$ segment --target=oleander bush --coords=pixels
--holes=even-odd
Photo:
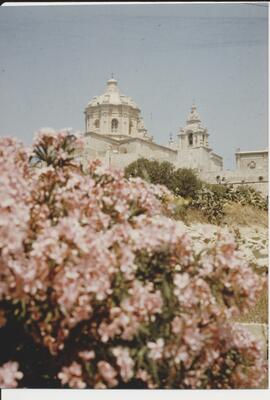
[[[264,278],[256,274],[238,253],[235,242],[229,234],[217,232],[215,241],[210,241],[206,231],[203,249],[198,250],[195,240],[187,233],[185,225],[165,216],[172,194],[163,186],[150,184],[139,178],[126,179],[121,172],[107,170],[97,162],[91,162],[84,171],[73,156],[69,144],[80,146],[80,138],[70,136],[65,132],[48,132],[38,134],[33,149],[28,150],[16,140],[5,138],[0,140],[0,336],[3,350],[0,355],[0,387],[134,388],[253,388],[259,386],[266,374],[266,366],[260,344],[246,331],[229,323],[232,317],[247,312],[255,303],[265,284]]]

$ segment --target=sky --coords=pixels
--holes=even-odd
[[[59,129],[68,127],[84,132],[84,109],[91,98],[104,92],[107,81],[113,72],[122,93],[131,97],[139,105],[147,129],[157,143],[167,144],[171,132],[176,140],[179,128],[184,126],[191,104],[195,102],[204,126],[208,128],[210,145],[215,152],[223,156],[225,168],[233,168],[235,150],[259,150],[268,147],[268,8],[266,3],[182,4],[138,4],[119,4],[0,7],[0,136],[15,136],[27,144],[31,143],[35,132],[44,126]]]

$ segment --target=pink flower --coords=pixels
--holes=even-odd
[[[120,367],[120,374],[124,382],[126,382],[132,377],[134,372],[133,373],[134,362],[131,357],[130,357],[128,348],[118,347],[117,347],[112,350],[112,352],[116,358],[117,365]]]
[[[176,364],[178,364],[183,361],[184,365],[188,365],[190,362],[192,358],[190,356],[186,348],[187,347],[181,346],[177,351],[174,356],[174,360]]]
[[[189,283],[190,282],[190,278],[188,274],[186,273],[182,273],[184,274],[176,274],[174,278],[174,282],[175,286],[179,289],[182,289],[186,287]]]
[[[95,352],[93,351],[82,351],[78,353],[79,357],[85,361],[90,361],[90,360],[95,358]]]
[[[118,383],[117,379],[115,379],[117,375],[117,373],[113,367],[107,362],[103,361],[99,361],[97,365],[98,366],[98,370],[103,379],[105,380],[109,387],[113,387],[117,385]]]
[[[136,378],[140,379],[146,383],[149,389],[154,389],[158,386],[156,385],[155,385],[150,374],[145,370],[141,369],[139,369],[136,375]]]
[[[17,380],[19,380],[23,378],[23,373],[18,370],[19,366],[20,365],[16,362],[9,361],[0,367],[0,387],[3,388],[15,388],[19,385],[18,384]]]
[[[149,342],[148,341],[147,346],[150,350],[148,354],[148,356],[154,360],[159,360],[161,359],[163,355],[164,345],[164,340],[163,338],[159,338],[156,342]]]
[[[198,328],[194,328],[192,327],[187,329],[186,328],[184,337],[185,343],[187,343],[188,344],[191,350],[198,352],[201,350],[204,344],[204,337],[200,332]]]
[[[81,389],[86,387],[86,383],[83,381],[82,376],[82,369],[81,365],[76,362],[74,362],[68,367],[63,367],[61,371],[61,372],[58,373],[58,377],[60,380],[62,385],[64,385],[69,384],[67,385],[71,388],[76,388]]]
[[[178,336],[182,334],[184,326],[183,327],[184,323],[183,318],[176,316],[173,320],[171,324],[172,326],[172,332]]]

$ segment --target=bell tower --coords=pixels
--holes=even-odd
[[[209,135],[207,129],[201,126],[201,120],[197,110],[196,106],[193,104],[187,118],[186,122],[186,126],[180,130],[178,135],[179,139],[179,147],[181,150],[185,150],[202,147],[207,148],[209,147],[208,141]]]

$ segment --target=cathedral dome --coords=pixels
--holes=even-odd
[[[142,138],[145,140],[151,140],[144,125],[140,112],[140,110],[136,103],[129,97],[121,93],[118,86],[117,80],[112,78],[107,81],[105,92],[102,95],[93,97],[85,109],[85,128],[86,132],[92,132],[104,135],[110,135],[118,139],[122,137],[133,137]]]
[[[126,105],[131,107],[135,109],[139,109],[136,103],[129,97],[125,95],[121,94],[118,85],[117,80],[116,80],[112,78],[107,81],[107,85],[106,88],[105,93],[99,96],[96,96],[89,102],[87,107],[91,106],[93,107],[98,106],[103,104],[110,105]]]

